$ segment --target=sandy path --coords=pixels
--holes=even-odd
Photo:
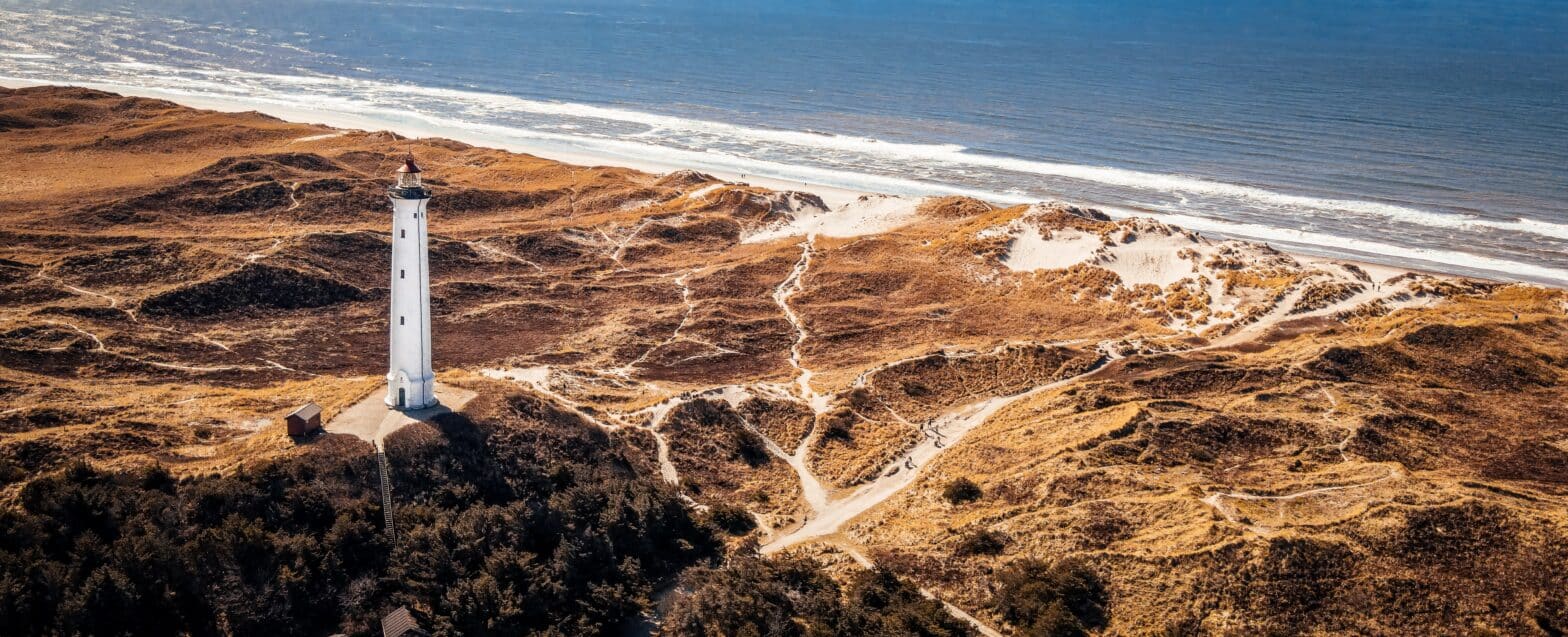
[[[246,263],[253,263],[275,253],[284,242],[284,238],[280,237],[274,239],[274,243],[261,251],[249,253],[245,257]]]
[[[983,398],[942,415],[925,426],[916,426],[890,410],[894,418],[920,430],[926,438],[885,467],[879,477],[834,500],[807,462],[816,427],[804,437],[797,448],[789,452],[765,435],[761,435],[769,452],[787,463],[797,475],[803,498],[811,510],[811,517],[799,528],[774,538],[761,549],[771,554],[794,545],[837,533],[849,522],[882,503],[914,482],[926,465],[1007,406],[1025,398],[1081,380],[1102,370],[1107,362],[1120,358],[1107,343],[1101,343],[1102,360],[1092,369],[1077,376],[1055,381],[1015,395]],[[811,385],[812,370],[802,364],[802,347],[809,335],[802,319],[790,305],[790,299],[804,290],[804,278],[811,265],[815,242],[814,234],[801,243],[802,253],[791,272],[775,289],[772,297],[796,332],[789,359],[796,372],[793,386],[786,390],[787,398],[807,404],[817,415],[825,412],[836,394],[818,394]],[[1374,300],[1394,298],[1401,290],[1370,289],[1314,311],[1295,315],[1288,313],[1307,291],[1305,281],[1285,293],[1264,317],[1200,349],[1223,347],[1251,340],[1284,320],[1329,315]],[[683,402],[716,393],[749,392],[746,387],[725,386],[674,397],[628,416],[646,415],[658,443],[658,460],[664,480],[678,485],[678,473],[668,455],[668,445],[658,427],[671,410]],[[1214,493],[1203,499],[1234,522],[1234,512],[1224,502],[1226,498],[1287,500],[1373,484],[1372,483],[1315,489],[1285,496],[1258,496],[1242,493]],[[970,357],[984,352],[939,352],[881,364],[860,373],[851,386],[863,387],[874,372],[897,364],[938,355],[950,359]],[[569,406],[571,401],[548,390],[539,378],[529,380],[537,389]],[[687,316],[691,311],[685,274],[676,281],[688,301]],[[687,321],[685,317],[665,344],[678,338]],[[1324,391],[1332,412],[1337,408],[1336,398]],[[1398,477],[1396,470],[1379,481]],[[740,399],[726,396],[733,406]],[[594,419],[578,409],[585,418]]]
[[[480,370],[482,376],[524,384],[588,422],[606,431],[613,431],[626,427],[632,427],[649,432],[655,440],[655,456],[661,477],[667,484],[680,485],[679,471],[671,460],[668,440],[659,428],[668,413],[688,398],[678,396],[639,411],[625,414],[608,413],[607,418],[615,421],[611,423],[591,414],[583,405],[550,389],[548,383],[553,371],[548,365],[522,368],[488,368]],[[648,425],[629,424],[632,417],[648,415]]]
[[[613,249],[609,254],[610,258],[617,264],[617,272],[626,271],[629,269],[624,266],[622,259],[626,248],[632,240],[636,237],[649,225],[657,221],[653,219],[645,219],[625,236],[618,241],[612,240],[603,230],[599,230],[600,234],[615,244]]]
[[[480,370],[480,374],[487,377],[526,384],[538,392],[585,420],[607,431],[613,431],[622,427],[624,423],[617,422],[613,424],[607,423],[591,414],[580,404],[550,389],[548,383],[552,370],[547,365],[523,368],[488,368]]]
[[[982,398],[946,413],[926,425],[917,427],[889,408],[892,417],[920,430],[926,438],[885,467],[879,477],[834,500],[807,463],[815,425],[793,452],[787,451],[747,421],[746,426],[761,436],[769,453],[785,461],[794,471],[811,515],[801,526],[782,535],[774,535],[761,549],[764,554],[773,554],[793,546],[839,535],[846,525],[913,484],[926,466],[969,433],[1015,402],[1085,379],[1103,370],[1108,362],[1121,358],[1109,340],[1098,345],[1103,356],[1093,368],[1078,375],[1048,383],[1017,394]],[[811,385],[813,371],[802,363],[802,351],[809,332],[789,301],[804,290],[815,247],[815,235],[808,235],[793,270],[773,291],[773,299],[796,332],[790,351],[790,362],[796,373],[793,384],[779,388],[726,386],[676,396],[627,416],[647,415],[649,424],[643,427],[655,433],[661,475],[665,481],[678,485],[678,474],[668,456],[668,445],[658,427],[676,406],[692,399],[719,397],[735,405],[756,390],[764,394],[803,403],[819,415],[825,412],[837,394],[818,394]],[[1281,296],[1267,314],[1246,326],[1199,349],[1223,347],[1252,340],[1284,320],[1331,315],[1374,300],[1393,301],[1402,290],[1369,289],[1315,311],[1293,315],[1289,313],[1305,293],[1309,282],[1302,282]],[[1283,502],[1369,486],[1402,476],[1396,467],[1385,477],[1357,484],[1323,487],[1277,496],[1216,492],[1201,499],[1234,524],[1238,516],[1227,500],[1262,500]],[[850,386],[862,388],[876,371],[901,363],[929,357],[966,358],[984,352],[941,352],[905,358],[864,370]],[[669,338],[649,351],[679,339],[693,309],[686,274],[677,278],[688,311]],[[984,635],[998,634],[962,610],[943,602],[950,613],[973,624]],[[1324,397],[1331,407],[1324,419],[1331,419],[1338,408],[1337,399],[1324,388]],[[871,563],[852,546],[848,552],[863,566]],[[566,404],[571,402],[551,392],[536,380],[535,387]],[[1257,526],[1256,532],[1267,533],[1273,530]],[[1348,438],[1339,445],[1342,455]]]
[[[1042,385],[1017,394],[984,398],[948,412],[920,429],[926,437],[912,449],[887,465],[879,477],[834,500],[807,463],[814,428],[793,452],[788,452],[748,421],[746,426],[761,436],[769,452],[793,468],[811,516],[804,524],[787,534],[773,536],[761,549],[764,554],[773,554],[793,546],[839,535],[845,525],[886,501],[915,482],[925,467],[966,435],[1017,401],[1083,380],[1103,370],[1110,361],[1120,358],[1109,341],[1098,344],[1103,357],[1093,368],[1081,374]],[[802,254],[788,277],[774,291],[773,298],[797,332],[789,357],[797,373],[793,386],[777,388],[760,385],[749,387],[729,385],[677,396],[625,416],[648,416],[648,425],[642,426],[655,434],[661,477],[670,484],[679,484],[678,472],[669,458],[667,442],[658,427],[677,405],[699,398],[720,398],[734,406],[751,395],[753,389],[762,394],[802,402],[821,415],[836,395],[819,395],[811,386],[812,371],[800,363],[802,344],[809,334],[788,301],[804,289],[803,279],[810,266],[815,237],[810,237],[802,244]],[[1219,347],[1252,339],[1280,321],[1304,316],[1327,315],[1374,299],[1387,298],[1395,293],[1365,292],[1313,312],[1293,316],[1288,313],[1305,291],[1304,284],[1286,293],[1265,317],[1219,341],[1199,349]],[[1212,493],[1201,499],[1233,523],[1238,522],[1234,509],[1225,500],[1266,500],[1283,502],[1369,486],[1401,477],[1398,469],[1392,469],[1389,476],[1363,483],[1316,488],[1274,497],[1244,493]],[[874,372],[896,364],[933,356],[963,359],[983,352],[941,352],[878,365],[859,374],[852,386],[863,387]],[[570,406],[574,403],[543,386],[549,370],[542,375],[535,368],[503,375],[535,385],[541,392]],[[962,610],[943,601],[948,612],[971,623],[984,635],[999,634]],[[851,545],[849,552],[859,563],[869,567],[870,561]],[[1324,394],[1331,407],[1328,419],[1338,408],[1337,399],[1325,389]],[[1256,527],[1256,532],[1267,533],[1272,529]],[[907,423],[900,415],[890,411],[897,420]],[[684,276],[676,282],[684,287]],[[1071,345],[1082,341],[1052,344]],[[921,593],[935,599],[928,590]]]
[[[1319,386],[1319,391],[1330,404],[1330,409],[1324,413],[1322,418],[1326,424],[1334,424],[1339,406],[1337,399],[1328,391],[1327,387]],[[1347,448],[1359,430],[1359,426],[1346,426],[1346,436],[1335,445],[1342,462],[1348,462]]]
[[[1225,500],[1268,501],[1282,503],[1300,499],[1367,487],[1388,481],[1400,479],[1405,475],[1397,468],[1391,467],[1389,475],[1365,482],[1309,489],[1298,492],[1278,496],[1252,494],[1241,492],[1217,492],[1211,493],[1201,499],[1203,503],[1215,509],[1229,522],[1235,524],[1242,524],[1233,506],[1227,504]],[[1261,535],[1268,535],[1276,532],[1275,528],[1253,524],[1244,524],[1248,530]]]
[[[662,433],[656,429],[648,428],[655,440],[657,461],[662,479],[667,483],[673,485],[680,485],[679,473],[670,458],[668,441]]]
[[[252,357],[266,366],[229,365],[213,366],[197,366],[155,361],[108,349],[99,337],[73,324],[46,320],[48,324],[63,325],[92,339],[95,343],[94,351],[166,369],[197,372],[231,371],[235,370],[260,371],[270,368],[282,371],[310,376],[315,374],[288,367],[270,359]],[[121,310],[134,323],[173,334],[192,337],[225,352],[235,353],[231,347],[202,333],[190,332],[145,322],[132,309],[120,307],[120,299],[109,295],[72,285],[58,278],[40,271],[34,276],[55,284],[75,294],[104,299],[109,303],[108,308]],[[281,243],[283,239],[277,239],[273,247]]]
[[[232,371],[263,371],[275,366],[224,365],[214,366],[198,366],[164,362],[144,358],[109,349],[97,335],[72,323],[62,321],[46,320],[46,324],[66,327],[92,340],[95,345],[91,351],[159,368],[202,373],[209,372]],[[184,334],[186,333],[169,330],[176,333]]]
[[[945,450],[1001,410],[1021,399],[1083,379],[1103,369],[1103,363],[1117,357],[1107,356],[1094,368],[1083,374],[1043,385],[1019,394],[987,398],[944,414],[923,430],[928,436],[911,451],[888,465],[880,477],[856,489],[845,497],[819,505],[813,505],[815,515],[797,530],[776,538],[763,547],[763,553],[773,553],[800,543],[836,533],[848,522],[885,501],[915,481],[922,469]],[[1394,295],[1376,292],[1359,294],[1319,310],[1301,315],[1288,315],[1289,311],[1302,296],[1306,286],[1302,285],[1286,294],[1266,316],[1207,347],[1220,347],[1250,340],[1280,321],[1305,316],[1328,315],[1374,299]],[[1222,504],[1223,498],[1286,500],[1373,484],[1369,483],[1311,490],[1287,496],[1253,496],[1249,494],[1212,494],[1204,500],[1219,509],[1229,519],[1234,518]],[[856,384],[863,386],[871,370],[857,377]],[[786,308],[788,295],[776,294],[781,306]],[[806,445],[794,454],[803,463]],[[810,471],[803,466],[796,473],[809,476]],[[1397,477],[1397,471],[1380,481]],[[797,265],[797,272],[804,272],[804,265]],[[1329,400],[1337,409],[1337,402],[1329,395]],[[903,360],[919,360],[920,356]]]
[[[914,482],[924,467],[967,434],[1004,408],[1022,399],[1072,383],[1098,371],[1101,367],[1097,366],[1086,373],[1060,380],[1015,395],[994,397],[969,404],[939,417],[929,426],[934,435],[929,435],[909,452],[888,465],[888,469],[878,478],[856,489],[849,495],[817,508],[817,514],[802,527],[769,543],[762,548],[763,553],[770,554],[802,542],[838,532],[845,524],[889,498]]]
[[[808,336],[807,330],[802,320],[789,304],[789,299],[804,290],[804,276],[809,268],[814,251],[815,235],[810,235],[802,244],[802,253],[793,270],[775,290],[773,298],[795,330],[796,336],[790,351],[790,363],[797,370],[796,385],[802,400],[818,414],[826,412],[831,396],[820,396],[811,388],[810,381],[814,373],[802,364],[802,347]]]
[[[536,263],[523,258],[512,252],[485,243],[485,239],[465,241],[463,242],[480,253],[488,256],[495,260],[508,260],[534,268],[537,272],[544,272],[543,268]]]
[[[1351,296],[1318,309],[1295,314],[1290,313],[1314,281],[1309,277],[1296,284],[1265,314],[1255,321],[1216,340],[1210,345],[1199,349],[1219,348],[1236,345],[1252,340],[1283,321],[1329,316],[1375,301],[1381,301],[1392,311],[1432,304],[1435,299],[1415,297],[1409,293],[1408,283],[1386,289],[1380,285],[1372,285]]]
[[[1203,503],[1217,510],[1228,522],[1239,523],[1239,519],[1233,506],[1227,504],[1226,500],[1263,501],[1288,502],[1293,500],[1369,486],[1386,481],[1398,479],[1404,475],[1397,466],[1390,466],[1389,476],[1359,483],[1315,488],[1278,496],[1252,494],[1243,492],[1213,492],[1200,499]],[[1327,387],[1319,386],[1318,390],[1329,404],[1331,408],[1321,416],[1325,422],[1332,424],[1339,407],[1338,401]],[[1347,427],[1346,436],[1335,445],[1342,462],[1348,462],[1347,448],[1357,432],[1358,427]],[[1257,525],[1245,525],[1249,530],[1261,534],[1273,533],[1273,528]]]
[[[919,594],[928,599],[939,602],[949,614],[968,623],[978,632],[986,637],[1002,637],[1001,633],[983,623],[978,619],[954,605],[937,597],[932,591],[923,587],[916,587]],[[868,569],[876,568],[874,562],[868,558],[858,546],[846,538],[836,537],[829,542],[836,548],[842,551],[863,568]]]
[[[795,472],[801,489],[803,498],[813,512],[820,512],[828,503],[827,491],[816,476],[812,473],[805,461],[805,454],[800,450],[794,453],[787,452],[772,439],[747,420],[746,425],[751,431],[761,437],[768,451],[788,464]]]
[[[1271,327],[1286,319],[1290,308],[1294,306],[1304,294],[1307,286],[1303,284],[1298,284],[1279,299],[1270,311],[1253,322],[1222,337],[1212,342],[1207,348],[1221,348],[1240,344],[1254,339]]]
[[[689,278],[699,272],[701,268],[695,268],[675,277],[674,282],[679,289],[685,309],[680,321],[668,337],[644,350],[637,358],[625,364],[604,372],[630,379],[630,374],[638,368],[652,354],[662,348],[681,342],[695,343],[713,349],[710,352],[688,356],[675,362],[677,364],[703,358],[709,358],[730,354],[742,354],[742,352],[716,344],[706,340],[689,336],[682,333],[689,324],[697,308],[697,303],[693,300],[691,287],[688,283]]]

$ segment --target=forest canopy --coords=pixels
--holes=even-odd
[[[439,634],[524,633],[576,635],[601,633],[643,611],[656,582],[717,553],[716,533],[693,517],[663,482],[643,479],[611,438],[523,396],[496,405],[483,423],[453,413],[436,421],[437,439],[426,443],[396,442],[391,454],[399,540],[394,546],[384,534],[374,458],[369,446],[326,440],[306,454],[245,468],[231,475],[175,479],[160,466],[126,473],[99,471],[82,462],[26,485],[16,506],[0,510],[0,633],[113,635],[322,634],[378,632],[381,615],[406,604],[425,627]]]

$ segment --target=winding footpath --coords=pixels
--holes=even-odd
[[[922,470],[943,452],[1000,411],[1018,401],[1080,380],[1098,371],[1102,366],[1096,365],[1090,371],[1008,396],[997,396],[969,404],[947,413],[933,421],[927,436],[911,450],[888,464],[878,478],[857,488],[848,495],[814,508],[816,513],[807,523],[792,532],[774,539],[762,547],[763,554],[770,554],[813,539],[838,533],[847,523],[890,498],[914,482]]]
[[[803,350],[810,332],[790,301],[803,292],[816,249],[816,235],[806,235],[796,264],[772,292],[772,299],[795,332],[788,356],[795,375],[788,385],[765,383],[720,386],[674,396],[649,407],[626,413],[607,413],[617,424],[607,424],[570,399],[550,389],[551,369],[544,367],[482,371],[489,376],[522,381],[587,420],[609,430],[630,425],[653,433],[661,478],[672,485],[680,485],[678,470],[671,460],[661,425],[677,406],[695,399],[722,399],[733,407],[755,394],[795,402],[811,409],[813,423],[794,450],[786,450],[742,414],[744,427],[761,437],[768,452],[788,464],[796,475],[809,514],[799,526],[779,532],[759,519],[759,525],[770,538],[760,549],[765,554],[773,554],[814,540],[837,547],[865,567],[873,566],[860,547],[841,533],[847,525],[915,483],[924,469],[976,428],[1015,403],[1086,379],[1105,370],[1114,361],[1146,355],[1141,353],[1122,355],[1113,340],[1097,344],[1098,360],[1084,372],[1006,396],[987,396],[982,392],[970,392],[978,399],[951,410],[924,424],[912,423],[887,406],[894,420],[921,432],[921,441],[885,465],[876,478],[836,497],[810,468],[809,453],[818,435],[818,420],[841,394],[817,392],[812,385],[813,371],[804,362]],[[1268,313],[1222,337],[1190,351],[1227,347],[1253,340],[1284,320],[1331,315],[1374,300],[1391,301],[1398,291],[1363,292],[1314,311],[1289,314],[1306,290],[1305,282],[1282,294]],[[1258,500],[1283,502],[1368,486],[1402,477],[1396,468],[1386,477],[1363,483],[1315,488],[1279,496],[1218,492],[1207,494],[1201,501],[1219,511],[1229,522],[1240,523],[1229,500]],[[688,338],[683,333],[695,308],[687,282],[695,269],[676,278],[687,311],[667,339],[649,348],[633,361],[606,373],[636,384],[630,374],[657,349]],[[863,388],[874,373],[905,362],[936,356],[957,360],[987,353],[941,351],[878,364],[859,373],[847,389]],[[942,602],[949,612],[975,626],[983,635],[999,634],[952,604]],[[616,246],[610,257],[617,262],[627,242],[643,229],[640,225]],[[1325,389],[1320,389],[1331,406],[1327,419],[1338,409],[1337,400]],[[1069,346],[1087,342],[1082,339],[1046,344],[1052,346]],[[1343,455],[1349,436],[1337,446]],[[1407,307],[1414,304],[1401,299],[1396,305]],[[990,353],[999,352],[1012,344],[1003,344]],[[930,592],[922,589],[921,593],[936,600]]]
[[[812,388],[810,382],[814,373],[802,365],[802,348],[809,335],[803,321],[790,305],[789,300],[804,290],[804,277],[810,266],[814,251],[816,236],[810,234],[802,244],[801,255],[789,276],[774,290],[773,299],[797,333],[790,350],[790,362],[796,371],[796,383],[801,399],[818,414],[826,413],[831,396],[819,396]],[[806,442],[802,441],[803,449]]]
[[[1389,474],[1384,477],[1357,483],[1313,488],[1281,495],[1267,495],[1253,494],[1240,491],[1230,492],[1212,492],[1201,498],[1201,502],[1213,508],[1230,523],[1239,524],[1258,535],[1270,535],[1277,529],[1244,521],[1229,500],[1287,503],[1295,500],[1372,486],[1383,482],[1401,479],[1405,475],[1397,465],[1389,465]],[[1323,414],[1323,420],[1332,425],[1339,406],[1338,400],[1325,387],[1319,386],[1318,390],[1329,404],[1331,408]],[[1350,462],[1346,449],[1357,433],[1357,427],[1347,427],[1347,434],[1335,446],[1342,462]],[[1283,516],[1283,511],[1277,511],[1277,516]]]
[[[197,373],[206,373],[228,371],[265,371],[269,369],[315,377],[316,374],[291,368],[266,358],[250,357],[265,365],[226,365],[204,366],[165,362],[141,357],[110,349],[99,336],[72,323],[45,319],[46,324],[66,327],[90,339],[95,344],[91,351],[159,368]],[[57,277],[43,273],[40,269],[35,275],[39,279],[48,281],[74,294],[102,299],[108,302],[108,308],[124,312],[132,323],[177,335],[189,337],[228,353],[237,354],[231,347],[204,334],[185,331],[146,322],[129,307],[121,307],[120,299],[109,295],[72,285]]]

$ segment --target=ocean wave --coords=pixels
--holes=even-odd
[[[655,141],[663,139],[693,147],[706,141],[721,140],[795,155],[837,153],[839,163],[895,163],[930,169],[985,169],[1035,177],[1058,178],[1167,196],[1190,205],[1192,197],[1202,197],[1209,208],[1238,205],[1296,213],[1384,219],[1448,230],[1492,229],[1568,241],[1568,224],[1532,219],[1493,219],[1475,215],[1433,211],[1387,202],[1306,196],[1190,175],[1150,172],[1107,166],[1094,166],[978,153],[962,145],[895,142],[868,137],[809,131],[764,128],[608,106],[532,99],[494,93],[326,75],[285,75],[220,68],[189,68],[137,61],[103,63],[104,67],[214,92],[249,95],[279,92],[291,99],[322,99],[318,91],[308,95],[287,94],[285,87],[308,86],[348,98],[337,102],[347,108],[371,108],[387,104],[406,106],[412,100],[452,108],[462,115],[451,120],[529,115],[560,120],[591,121],[639,126],[641,130],[621,134]],[[112,82],[114,77],[91,78]]]
[[[1364,200],[1310,197],[1186,175],[1145,172],[1121,168],[1052,162],[976,153],[963,145],[893,142],[867,137],[806,131],[768,129],[598,105],[535,100],[513,96],[442,88],[352,80],[360,83],[371,93],[413,94],[448,101],[476,104],[489,111],[499,113],[526,113],[545,116],[637,124],[649,128],[638,136],[653,137],[659,132],[697,134],[748,143],[780,144],[805,150],[855,153],[887,160],[933,165],[982,168],[1047,177],[1056,177],[1176,196],[1193,195],[1244,202],[1280,209],[1359,215],[1446,229],[1488,228],[1568,240],[1568,224],[1529,219],[1503,220],[1431,211],[1396,204]]]
[[[494,111],[630,123],[650,127],[639,136],[648,137],[661,131],[695,133],[744,142],[781,144],[808,150],[856,153],[894,161],[992,169],[1038,176],[1062,178],[1177,196],[1192,195],[1245,202],[1278,209],[1375,217],[1436,228],[1455,229],[1486,228],[1568,240],[1568,224],[1529,219],[1501,220],[1431,211],[1395,204],[1363,200],[1310,197],[1186,175],[1154,173],[1111,167],[1060,163],[975,153],[962,145],[891,142],[867,137],[768,129],[595,105],[535,100],[519,97],[442,88],[365,83],[379,91],[409,92],[439,99],[479,103]]]

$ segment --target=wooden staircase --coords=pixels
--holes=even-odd
[[[392,497],[389,462],[384,451],[378,451],[376,455],[380,484],[381,495],[384,518],[385,530],[390,540],[395,543],[396,539],[392,505]]]

